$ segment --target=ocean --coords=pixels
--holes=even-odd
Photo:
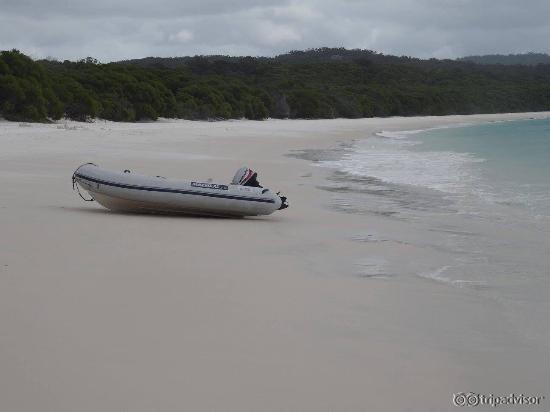
[[[410,246],[411,253],[401,259],[389,258],[383,254],[366,257],[367,277],[395,280],[405,278],[439,283],[442,287],[455,288],[458,293],[472,294],[502,306],[511,320],[516,320],[525,337],[542,338],[539,325],[550,311],[550,175],[550,119],[499,122],[476,125],[398,132],[381,131],[375,135],[357,139],[354,143],[338,150],[338,156],[327,159],[317,159],[319,165],[333,169],[329,181],[322,189],[333,192],[332,207],[342,212],[378,216],[387,222],[365,232],[350,234],[351,239],[360,242],[382,242],[389,248],[398,243]]]
[[[471,126],[442,128],[422,131],[391,132],[380,132],[375,136],[360,141],[352,152],[336,163],[326,163],[352,175],[376,178],[382,182],[436,190],[448,198],[478,201],[492,202],[516,207],[535,217],[550,217],[550,119],[538,120],[501,122]]]

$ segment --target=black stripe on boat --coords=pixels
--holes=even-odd
[[[156,192],[196,195],[210,197],[257,202],[264,203],[275,203],[274,199],[270,199],[247,197],[218,193],[214,193],[194,191],[177,189],[165,188],[142,186],[127,184],[112,182],[83,175],[79,173],[75,173],[76,177],[96,183],[116,187],[127,189]]]

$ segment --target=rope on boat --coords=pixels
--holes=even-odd
[[[85,201],[90,202],[96,200],[91,196],[90,195],[90,199],[86,199],[81,193],[79,189],[79,185],[76,179],[76,174],[81,167],[89,164],[92,165],[97,166],[96,164],[92,163],[85,163],[78,167],[75,171],[72,176],[72,185],[73,191],[76,190],[79,196]]]

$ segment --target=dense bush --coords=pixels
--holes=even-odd
[[[8,120],[21,120],[40,121],[48,117],[55,119],[61,118],[63,112],[60,101],[52,87],[52,82],[42,66],[36,63],[26,56],[16,51],[0,52],[0,113]]]
[[[550,110],[550,65],[523,66],[519,65],[478,65],[470,62],[387,56],[370,51],[323,48],[305,51],[296,51],[274,58],[264,58],[215,56],[186,58],[154,58],[107,64],[101,64],[91,57],[77,62],[35,61],[15,50],[0,52],[0,115],[11,120],[43,121],[64,116],[82,121],[96,117],[117,121],[156,120],[159,116],[192,119],[214,119],[243,118],[262,120],[268,117],[313,118],[431,115],[532,111]]]

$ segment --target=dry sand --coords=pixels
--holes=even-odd
[[[450,124],[545,116],[549,113],[347,120],[195,122],[179,121],[133,124],[63,122],[49,126],[0,122],[0,411],[8,411],[400,411],[451,411],[453,392],[546,394],[550,377],[546,354],[509,333],[510,324],[492,303],[421,278],[363,279],[357,275],[357,261],[372,254],[384,253],[387,258],[415,255],[407,245],[362,244],[349,240],[354,231],[387,225],[381,216],[341,214],[327,207],[330,194],[317,188],[329,171],[284,154],[306,148],[326,149],[380,130],[418,129]],[[93,203],[85,203],[71,190],[70,177],[77,165],[91,161],[105,167],[175,177],[229,181],[237,168],[245,164],[259,171],[261,184],[287,194],[292,207],[266,218],[228,219],[114,214]]]

